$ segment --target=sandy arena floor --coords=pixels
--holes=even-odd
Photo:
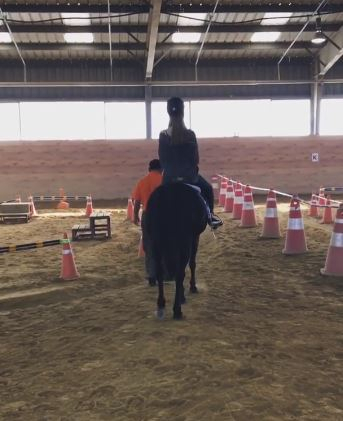
[[[61,246],[0,256],[0,420],[91,421],[95,420],[170,421],[218,421],[343,420],[343,280],[319,276],[319,269],[323,267],[332,229],[306,217],[305,224],[309,253],[302,256],[284,256],[281,252],[285,239],[258,241],[265,207],[261,204],[258,208],[259,227],[251,229],[242,229],[226,214],[222,214],[225,223],[215,240],[209,230],[203,234],[198,257],[198,295],[188,297],[188,302],[183,308],[186,319],[180,322],[172,321],[173,284],[167,284],[167,319],[161,322],[154,317],[157,289],[148,287],[144,279],[143,260],[137,257],[139,229],[125,220],[125,209],[111,209],[113,238],[109,241],[88,241],[72,243],[81,279],[70,282],[60,282]],[[47,210],[29,224],[13,225],[0,225],[0,244],[4,245],[59,238],[77,222],[85,222],[80,209],[65,213]],[[287,204],[279,206],[279,213],[283,235],[287,222]]]

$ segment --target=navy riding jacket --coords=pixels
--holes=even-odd
[[[163,169],[163,183],[166,183],[176,181],[181,181],[189,183],[195,183],[198,179],[198,169],[199,159],[198,146],[195,134],[192,130],[186,129],[185,135],[186,137],[185,141],[179,144],[172,144],[171,137],[166,130],[161,132],[159,138],[159,150],[158,150],[160,162]]]

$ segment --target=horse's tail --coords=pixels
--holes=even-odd
[[[164,275],[164,279],[166,279],[170,280],[175,278],[176,274],[176,269],[178,265],[178,256],[177,252],[176,247],[173,247],[169,242],[163,253],[162,254],[162,259]]]
[[[150,230],[152,251],[154,258],[159,260],[163,269],[164,279],[174,279],[178,268],[180,264],[180,258],[182,251],[182,246],[185,240],[185,238],[179,230],[173,220],[166,221],[165,217],[161,218],[161,214],[157,215],[157,211],[155,214],[155,209],[153,209],[149,215]]]
[[[180,268],[184,267],[188,262],[189,258],[186,258],[187,262],[183,262],[183,259],[187,256],[189,256],[190,250],[189,244],[192,241],[184,236],[181,239],[180,236],[175,235],[169,237],[170,241],[163,243],[162,248],[162,263],[163,261],[165,279],[174,279]]]
[[[199,234],[206,228],[206,212],[203,205],[196,192],[191,188],[182,184],[163,185],[157,188],[152,194],[148,202],[146,215],[147,227],[152,243],[152,250],[153,254],[163,265],[167,272],[166,277],[170,278],[174,278],[178,271],[184,269],[188,262],[190,255],[193,234]]]

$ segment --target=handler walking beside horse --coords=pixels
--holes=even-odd
[[[154,159],[149,162],[148,173],[145,177],[141,178],[134,189],[132,196],[134,200],[134,222],[137,226],[141,221],[142,232],[143,247],[145,254],[145,267],[149,285],[153,286],[156,285],[156,272],[151,251],[150,239],[146,227],[146,207],[151,194],[162,182],[162,168],[158,159]],[[143,206],[143,210],[141,220],[139,220],[139,213],[141,205]]]

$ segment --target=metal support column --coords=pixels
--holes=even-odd
[[[316,122],[316,113],[317,95],[318,91],[317,72],[317,67],[318,67],[316,58],[314,58],[314,61],[311,67],[313,80],[314,83],[311,84],[311,91],[310,112],[310,134],[313,135],[315,134]]]
[[[318,77],[318,73],[320,64],[317,58],[313,65],[313,72],[314,82],[311,87],[311,104],[310,109],[311,117],[310,115],[311,121],[311,135],[319,135],[320,119],[320,107],[321,103],[322,91],[323,84]]]
[[[108,11],[108,30],[109,46],[109,50],[110,68],[110,81],[113,81],[113,68],[112,49],[112,43],[111,24],[111,19],[110,4],[110,0],[108,0],[108,5],[107,3]]]
[[[145,86],[145,102],[146,122],[146,138],[149,140],[153,139],[152,138],[152,115],[151,111],[152,97],[152,87],[148,85],[149,86]]]
[[[316,103],[318,84],[316,81],[315,83],[311,85],[311,93],[310,112],[310,134],[313,135],[315,134],[316,120]]]
[[[320,131],[320,115],[321,107],[322,91],[322,87],[323,87],[322,83],[317,81],[316,83],[317,87],[316,102],[316,109],[315,128],[315,135],[319,135]]]

